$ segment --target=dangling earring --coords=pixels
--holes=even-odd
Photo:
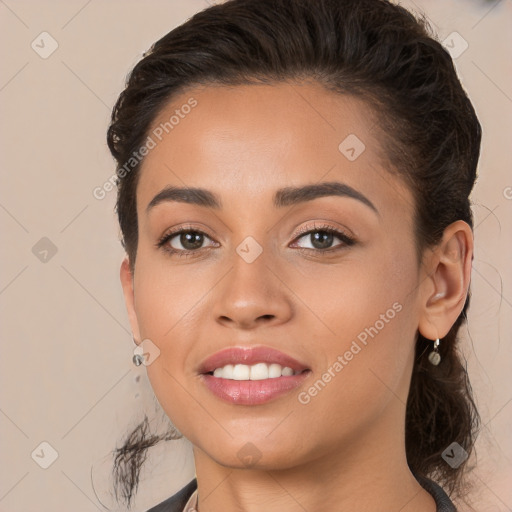
[[[144,358],[142,354],[138,353],[135,353],[132,358],[132,361],[135,366],[139,366],[144,363]],[[134,343],[137,345],[138,345],[134,337],[133,339]]]
[[[139,366],[142,364],[143,364],[144,359],[142,355],[138,354],[135,354],[132,359],[133,363],[135,366]]]
[[[441,359],[441,357],[438,348],[440,344],[440,341],[438,337],[434,342],[434,346],[433,349],[428,356],[428,360],[432,365],[436,366],[440,363]]]

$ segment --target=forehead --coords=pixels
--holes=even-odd
[[[382,202],[383,195],[397,194],[410,203],[412,198],[403,183],[385,168],[384,149],[379,141],[377,120],[371,108],[361,99],[328,91],[317,83],[281,83],[270,85],[244,85],[231,87],[214,85],[191,88],[183,92],[164,107],[154,121],[148,134],[155,144],[143,162],[137,193],[140,214],[157,192],[169,185],[207,188],[243,206],[248,199],[271,198],[274,191],[285,186],[326,181],[339,181],[365,191],[365,195],[376,196],[376,202]]]

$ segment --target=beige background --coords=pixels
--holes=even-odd
[[[123,0],[29,1],[0,0],[1,48],[0,96],[2,133],[0,207],[1,243],[0,300],[2,345],[0,399],[0,512],[94,511],[115,508],[109,488],[109,452],[146,409],[151,415],[159,414],[143,369],[136,369],[131,362],[133,346],[118,276],[122,253],[114,211],[115,191],[102,200],[94,199],[92,189],[103,184],[115,170],[104,139],[111,108],[122,88],[125,75],[153,42],[207,4],[204,0],[130,1]],[[512,510],[512,448],[509,435],[512,424],[511,381],[512,281],[511,268],[512,198],[511,147],[512,117],[512,0],[489,2],[473,0],[403,2],[427,13],[443,40],[456,30],[469,46],[455,62],[479,115],[484,131],[480,176],[474,195],[476,251],[472,281],[473,297],[465,343],[469,369],[485,425],[477,446],[474,501],[479,512]],[[179,441],[154,448],[146,465],[134,510],[142,510],[174,493],[195,475],[189,442]],[[39,55],[52,49],[50,36],[39,36],[46,30],[59,46],[47,59]],[[51,461],[52,448],[59,456],[46,470],[38,464]],[[44,238],[48,237],[57,252],[53,254]]]

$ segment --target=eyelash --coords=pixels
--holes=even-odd
[[[345,247],[354,245],[356,240],[344,232],[327,225],[316,226],[314,223],[313,228],[308,227],[300,230],[294,240],[294,242],[309,234],[319,232],[331,234],[338,238],[342,243],[336,246],[326,249],[319,249],[299,247],[298,250],[301,252],[330,253],[343,249]],[[185,233],[193,233],[203,235],[211,239],[208,234],[203,231],[191,227],[183,227],[177,230],[167,233],[161,237],[155,245],[157,248],[162,249],[171,255],[176,255],[179,257],[193,257],[202,249],[207,249],[205,247],[195,250],[182,250],[171,248],[166,245],[171,239],[178,235]]]

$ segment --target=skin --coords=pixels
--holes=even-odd
[[[146,156],[137,190],[139,238],[134,275],[126,258],[121,265],[121,278],[132,331],[137,342],[149,338],[161,353],[146,369],[156,396],[171,421],[193,443],[200,512],[237,511],[407,511],[434,512],[436,504],[407,468],[404,441],[405,408],[418,331],[431,340],[445,336],[461,312],[469,285],[473,245],[471,229],[461,220],[448,227],[439,246],[425,250],[421,262],[417,258],[413,229],[413,196],[400,178],[387,169],[373,114],[362,100],[329,92],[314,82],[299,84],[215,86],[188,89],[163,110],[153,126],[166,120],[192,96],[199,104]],[[202,384],[196,370],[206,357],[228,346],[270,345],[307,364],[312,372],[301,387],[269,403],[253,406],[233,405],[220,400]],[[335,196],[322,197],[286,208],[273,207],[273,193],[279,188],[334,180],[351,186],[370,200],[378,212],[355,198]],[[300,392],[310,388],[365,329],[371,326],[397,302],[402,308],[306,405],[297,400]],[[161,202],[147,213],[145,209],[155,195],[168,185],[206,188],[221,197],[222,210],[178,202]],[[170,228],[191,227],[208,235],[192,257],[172,255],[154,245]],[[340,230],[357,240],[350,246],[334,236],[328,253],[298,229],[315,229],[315,224]],[[350,162],[337,147],[350,134],[355,134],[367,146],[357,159]],[[250,264],[240,257],[235,248],[250,235],[264,251]],[[248,468],[237,454],[249,442],[257,462]],[[179,235],[167,244],[184,251]]]

